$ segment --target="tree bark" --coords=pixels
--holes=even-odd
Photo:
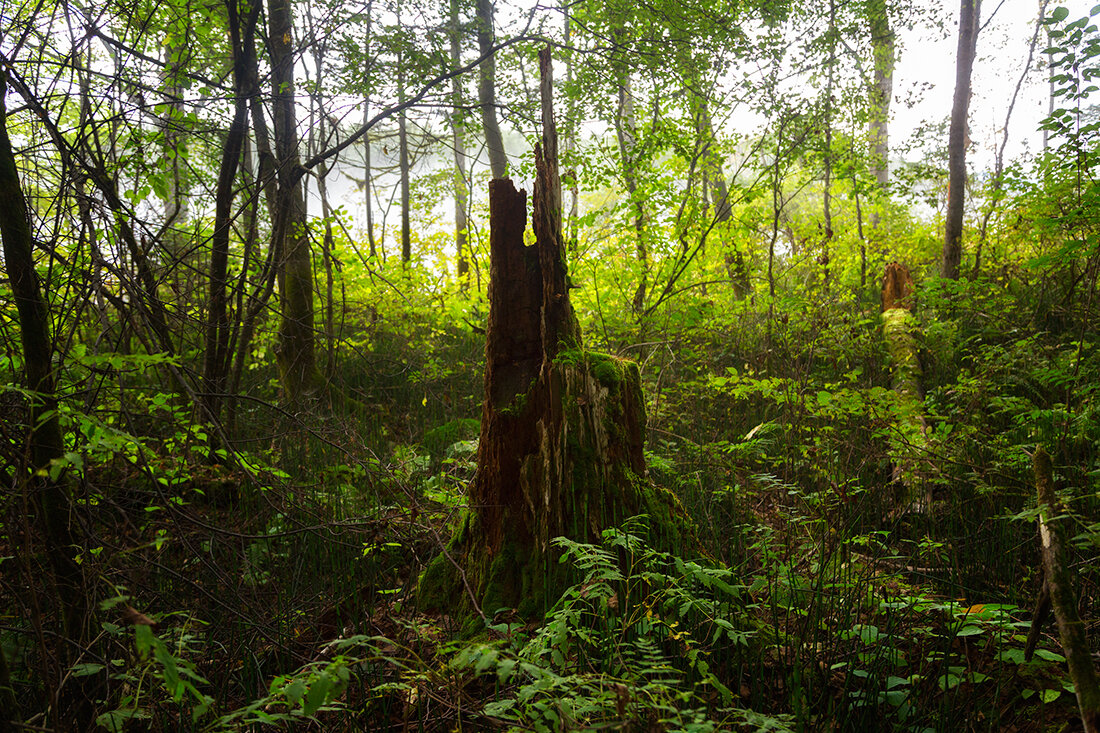
[[[497,115],[495,61],[495,56],[491,53],[494,43],[493,0],[477,0],[476,5],[478,46],[480,54],[487,57],[480,63],[478,81],[478,94],[483,126],[489,158],[492,178],[504,178],[507,174],[507,160]]]
[[[293,31],[290,0],[268,0],[269,42],[272,63],[273,115],[276,153],[278,168],[278,207],[273,225],[273,246],[278,246],[282,254],[278,275],[281,309],[277,358],[286,404],[298,409],[316,395],[320,380],[316,370],[312,265],[301,176],[295,103],[292,35]]]
[[[1070,566],[1067,551],[1070,539],[1066,526],[1069,521],[1065,509],[1055,495],[1051,458],[1040,445],[1033,455],[1033,469],[1038,498],[1040,529],[1044,577],[1070,674],[1079,704],[1079,710],[1086,733],[1100,732],[1100,687],[1086,635],[1085,624],[1078,614],[1076,594],[1073,587],[1073,571]]]
[[[956,69],[956,81],[949,133],[949,183],[942,267],[942,277],[958,280],[962,255],[962,235],[966,178],[966,151],[968,140],[968,114],[972,73],[976,50],[976,44],[980,14],[980,0],[961,0],[960,20]]]

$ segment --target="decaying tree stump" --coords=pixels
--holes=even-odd
[[[926,510],[930,504],[929,492],[919,490],[913,485],[917,482],[913,464],[913,455],[927,445],[927,427],[923,410],[922,370],[919,359],[916,321],[912,312],[913,280],[907,268],[900,263],[892,262],[886,266],[882,287],[883,331],[891,374],[891,387],[898,396],[898,419],[891,452],[894,461],[893,482],[898,491],[896,502],[899,511]]]
[[[556,600],[567,581],[549,544],[552,538],[563,535],[582,541],[597,541],[601,531],[641,512],[650,515],[651,531],[668,536],[688,531],[680,505],[673,495],[646,484],[643,449],[646,418],[638,368],[635,363],[583,350],[579,326],[570,304],[561,223],[561,198],[556,156],[557,145],[550,103],[549,49],[540,53],[543,93],[543,143],[535,149],[537,174],[533,206],[534,245],[525,246],[526,195],[505,178],[490,182],[490,309],[486,334],[486,364],[477,474],[469,490],[470,509],[444,552],[427,567],[419,583],[421,608],[477,611],[484,617],[506,607],[528,618],[541,614]]]

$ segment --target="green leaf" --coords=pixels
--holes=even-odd
[[[299,679],[295,680],[283,688],[283,693],[292,704],[296,706],[300,702],[307,691],[306,683]]]
[[[959,675],[948,673],[939,677],[938,682],[941,690],[947,691],[956,687],[963,681]]]
[[[135,643],[139,656],[145,657],[152,646],[154,642],[153,632],[150,626],[143,624],[137,624],[135,627]]]
[[[1068,8],[1060,6],[1054,9],[1049,18],[1054,22],[1060,22],[1064,20],[1068,17],[1069,13]]]
[[[104,665],[96,663],[80,663],[82,664],[77,664],[72,667],[72,675],[75,677],[81,677],[94,675],[105,669]]]
[[[163,681],[165,687],[176,701],[180,700],[185,689],[179,674],[176,657],[170,652],[162,641],[153,637],[153,644],[154,656],[161,665]]]
[[[334,680],[331,676],[324,674],[319,677],[309,688],[304,700],[303,707],[303,711],[306,716],[312,716],[328,700],[328,696],[333,687]]]
[[[1046,689],[1041,691],[1040,698],[1043,703],[1051,703],[1058,699],[1062,693],[1062,689]]]

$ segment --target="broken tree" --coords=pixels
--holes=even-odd
[[[477,474],[469,490],[470,508],[444,552],[431,563],[420,580],[420,606],[479,612],[483,618],[503,608],[516,609],[522,617],[538,616],[556,600],[568,581],[550,550],[550,540],[557,536],[595,542],[603,531],[636,514],[649,514],[652,533],[672,540],[688,527],[675,497],[646,483],[643,449],[646,417],[637,364],[582,349],[579,325],[571,307],[562,232],[561,192],[557,166],[557,141],[552,117],[549,49],[540,52],[544,138],[535,151],[537,174],[533,205],[534,245],[525,246],[526,195],[505,178],[490,182],[490,309],[486,335],[486,365]]]
[[[896,406],[897,420],[891,447],[891,456],[894,462],[892,481],[899,492],[896,497],[897,511],[926,511],[931,502],[929,490],[918,492],[914,485],[918,479],[914,458],[924,451],[927,445],[927,428],[923,406],[922,371],[919,359],[917,338],[918,326],[912,311],[914,284],[908,268],[896,261],[886,266],[882,287],[883,333],[891,375],[892,388],[897,396]]]

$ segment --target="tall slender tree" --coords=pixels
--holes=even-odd
[[[893,79],[896,49],[895,33],[891,25],[887,0],[867,0],[866,10],[870,31],[874,76],[870,97],[869,135],[871,146],[872,171],[880,196],[886,195],[889,178],[889,120],[893,91]],[[872,224],[878,225],[878,212],[872,214]]]
[[[211,243],[203,372],[203,403],[206,413],[204,419],[219,420],[228,378],[230,329],[228,310],[228,267],[233,203],[238,170],[246,141],[248,117],[247,78],[243,37],[254,33],[259,6],[253,6],[242,20],[237,0],[225,0],[231,41],[234,87],[234,115],[225,139],[215,193],[215,220]]]
[[[464,288],[470,265],[467,258],[467,245],[469,194],[467,179],[467,157],[465,145],[465,100],[462,87],[462,76],[456,75],[452,80],[451,96],[452,108],[450,116],[454,162],[453,182],[455,195],[454,202],[456,265],[458,276]],[[450,0],[449,7],[450,20],[449,36],[450,43],[449,50],[452,67],[456,69],[461,66],[461,49],[462,27],[459,10],[459,0]]]
[[[478,85],[478,95],[492,178],[504,178],[507,174],[507,158],[498,119],[496,92],[496,67],[493,49],[495,38],[493,0],[476,0],[477,30],[478,46],[480,54],[485,57],[479,66]]]
[[[966,178],[966,151],[968,143],[968,117],[972,74],[976,51],[976,44],[979,27],[981,0],[961,0],[956,66],[956,81],[949,132],[949,160],[948,165],[949,185],[941,272],[944,278],[959,279],[962,254],[962,236]]]
[[[273,116],[278,187],[278,202],[273,230],[273,245],[281,254],[278,275],[281,311],[277,357],[286,402],[297,409],[319,388],[319,375],[316,369],[312,264],[301,175],[295,97],[293,27],[290,0],[268,0],[269,44],[272,64]]]

